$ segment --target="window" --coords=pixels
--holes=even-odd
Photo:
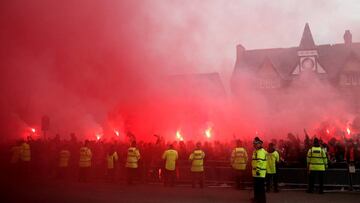
[[[360,73],[347,73],[349,74],[345,74],[345,78],[344,85],[349,86],[360,86]]]
[[[258,83],[258,87],[262,89],[270,89],[279,88],[280,86],[280,81],[277,79],[259,79]]]

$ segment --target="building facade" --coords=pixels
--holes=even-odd
[[[358,113],[360,112],[360,43],[352,42],[352,35],[350,31],[346,30],[343,36],[344,40],[343,43],[330,45],[330,44],[317,45],[314,40],[308,23],[306,24],[298,47],[247,50],[241,45],[237,45],[237,53],[234,71],[232,76],[231,87],[233,94],[237,95],[241,94],[240,87],[243,74],[248,74],[252,75],[251,85],[255,91],[259,91],[265,95],[275,95],[281,92],[285,92],[290,95],[296,87],[302,84],[297,81],[306,74],[310,74],[319,81],[332,87],[345,100],[349,102],[350,108]],[[315,81],[306,81],[306,83],[311,83]]]

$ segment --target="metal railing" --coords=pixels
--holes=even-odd
[[[338,163],[336,166],[340,168],[330,168],[326,170],[325,174],[324,185],[328,187],[350,187],[351,184],[354,187],[360,187],[360,169],[356,169],[355,173],[349,173],[349,171],[346,163]],[[233,183],[234,177],[234,172],[229,163],[225,161],[217,161],[209,160],[205,162],[204,170],[205,178],[207,182],[216,184],[229,183]],[[308,181],[307,170],[305,167],[280,167],[277,169],[279,182],[281,185],[294,186],[306,186]],[[191,180],[190,163],[186,161],[179,161],[177,164],[177,174],[179,182],[190,182]],[[251,183],[252,181],[251,171],[251,167],[248,163],[247,168],[244,172],[244,182]],[[157,171],[163,167],[159,165],[151,168],[154,173],[159,173]],[[160,179],[153,181],[158,181],[162,178],[157,177]],[[152,177],[156,177],[156,174]]]

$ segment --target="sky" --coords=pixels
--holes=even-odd
[[[236,53],[235,48],[237,44],[241,44],[247,49],[298,46],[305,23],[309,23],[316,44],[342,43],[344,30],[351,29],[354,41],[360,41],[360,1],[320,0],[315,1],[275,0],[271,1],[261,0],[181,0],[176,1],[154,0],[101,0],[82,0],[72,1],[36,0],[32,1],[20,0],[4,1],[0,2],[0,42],[1,88],[2,92],[0,126],[3,135],[12,134],[19,137],[23,129],[33,126],[40,127],[40,117],[46,114],[51,117],[53,133],[58,132],[65,134],[76,130],[81,134],[102,130],[108,121],[110,112],[118,112],[120,108],[131,112],[135,107],[141,109],[142,104],[147,103],[152,109],[155,105],[154,99],[163,104],[169,104],[171,95],[161,82],[161,77],[178,74],[218,72],[229,94],[229,79],[234,67]],[[176,103],[179,109],[200,105],[195,101],[190,105]],[[173,112],[169,110],[176,107],[168,105],[168,113],[158,118],[162,121]],[[212,102],[205,102],[208,108],[214,107]],[[148,114],[155,113],[149,110]]]

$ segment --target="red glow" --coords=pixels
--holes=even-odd
[[[162,172],[161,167],[158,171],[159,178],[162,179]]]
[[[339,108],[348,103],[336,95],[338,91],[320,83],[306,75],[287,90],[281,88],[272,105],[268,104],[262,93],[253,90],[253,73],[240,74],[229,77],[228,72],[238,72],[225,67],[233,67],[236,42],[243,44],[246,51],[257,48],[276,48],[299,42],[303,23],[302,18],[297,22],[293,23],[289,33],[283,33],[288,27],[270,26],[266,34],[258,32],[264,27],[254,25],[259,19],[244,18],[237,8],[250,12],[239,4],[226,4],[225,12],[216,9],[224,3],[211,3],[203,1],[175,4],[171,3],[146,1],[115,1],[111,5],[102,1],[87,1],[85,5],[71,1],[48,1],[32,2],[21,0],[8,3],[9,7],[3,10],[5,32],[0,35],[7,47],[6,56],[0,62],[3,68],[1,86],[7,87],[3,96],[9,100],[0,106],[5,116],[0,122],[2,130],[11,137],[28,134],[39,137],[42,129],[37,125],[44,112],[55,118],[51,120],[52,133],[63,132],[78,132],[79,139],[107,139],[109,134],[112,138],[125,139],[127,130],[133,132],[138,140],[153,140],[152,134],[158,133],[168,140],[185,140],[180,133],[173,133],[180,127],[183,134],[190,140],[214,138],[224,140],[230,140],[234,132],[242,139],[251,139],[260,133],[262,139],[279,138],[290,132],[298,133],[301,137],[303,128],[314,129],[314,125],[325,118],[347,120],[347,108]],[[283,13],[267,9],[260,17],[279,15]],[[336,127],[343,131],[348,127],[343,123],[330,128],[332,134],[336,134]],[[219,72],[228,76],[217,81],[216,74],[207,74],[211,72]],[[207,125],[203,125],[210,120],[214,123],[215,128],[206,132]],[[259,33],[267,44],[259,43],[257,37],[253,37],[253,33]],[[240,20],[238,27],[228,22],[229,17]],[[287,40],[273,40],[279,33],[284,34]],[[184,73],[186,76],[173,77],[173,73]],[[210,16],[202,16],[202,11],[206,11]],[[200,38],[197,33],[208,33]],[[237,90],[232,91],[232,86],[241,88]],[[299,88],[294,86],[303,84],[306,86]],[[338,24],[339,33],[343,26]],[[221,32],[216,29],[221,25]],[[223,88],[231,91],[222,92]],[[303,106],[309,107],[305,112]],[[321,39],[327,43],[332,41]],[[237,91],[242,92],[235,97]],[[355,135],[355,127],[351,125]],[[216,21],[208,20],[215,17]],[[225,52],[218,52],[219,48]]]
[[[212,130],[210,127],[209,128],[205,130],[205,135],[207,138],[211,138],[212,136],[211,132]]]
[[[101,139],[101,135],[99,134],[97,134],[96,137],[97,140],[100,140]]]
[[[184,141],[184,139],[179,130],[176,132],[176,138],[181,141]]]
[[[119,131],[118,131],[114,129],[114,131],[115,135],[119,137],[120,135]]]

